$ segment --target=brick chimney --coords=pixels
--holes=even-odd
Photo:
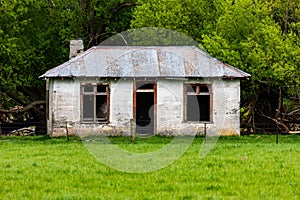
[[[70,40],[70,46],[69,59],[70,59],[77,56],[79,54],[83,52],[84,51],[83,40],[81,39],[77,39],[75,40]]]

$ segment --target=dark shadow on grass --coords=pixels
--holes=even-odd
[[[170,143],[173,139],[175,137],[162,136],[154,135],[156,136],[146,137],[135,137],[134,144],[166,144]],[[115,144],[126,142],[127,143],[132,143],[130,137],[117,137],[119,138],[113,137],[109,137],[110,141]]]
[[[250,135],[232,136],[220,136],[219,141],[217,142],[224,143],[236,143],[238,142],[242,144],[245,143],[256,143],[254,144],[261,143],[267,143],[271,144],[276,143],[276,135],[274,134],[248,134]],[[279,134],[279,144],[282,143],[300,143],[300,136],[295,134],[288,134],[290,135],[284,134]]]
[[[69,137],[69,141],[67,141],[67,138],[63,136],[57,137],[52,137],[48,135],[37,135],[35,136],[3,136],[1,141],[7,141],[20,143],[35,142],[55,143],[59,143],[76,142],[81,142],[80,138],[76,136],[71,136]]]
[[[36,136],[3,136],[1,141],[3,142],[7,141],[23,143],[33,141],[39,142],[54,143],[52,144],[59,143],[70,143],[86,141],[86,140],[95,138],[98,140],[102,138],[98,136],[90,136],[82,138],[75,136],[70,136],[68,142],[66,136],[53,137],[46,135],[38,135]],[[108,138],[112,144],[166,144],[170,143],[174,138],[173,136],[165,136],[155,135],[150,137],[135,137],[135,141],[132,143],[130,136],[112,136]],[[276,135],[256,134],[251,135],[233,136],[220,136],[218,142],[223,143],[235,143],[237,142],[241,144],[246,143],[275,143],[275,139]],[[279,143],[300,143],[300,136],[296,134],[289,135],[283,134],[279,134]],[[204,140],[204,136],[195,136],[194,143],[202,143]]]

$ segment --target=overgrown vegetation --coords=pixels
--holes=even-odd
[[[201,47],[213,56],[223,61],[247,72],[252,75],[250,80],[242,82],[242,121],[243,130],[253,132],[265,130],[264,124],[270,124],[271,128],[286,132],[300,131],[300,68],[300,6],[300,0],[186,0],[182,1],[172,0],[91,0],[18,0],[12,1],[0,0],[0,110],[2,122],[27,120],[32,119],[44,121],[45,111],[39,105],[45,103],[44,87],[45,83],[37,78],[45,71],[68,60],[68,45],[70,39],[83,38],[86,48],[96,45],[116,33],[128,30],[129,28],[152,27],[166,28],[178,31],[191,37],[199,43]],[[29,104],[30,110],[24,112],[17,112]]]
[[[126,30],[130,25],[132,8],[136,5],[134,1],[112,0],[107,1],[91,0],[73,0],[69,1],[59,0],[18,0],[14,1],[0,0],[0,109],[0,122],[9,122],[29,120],[40,121],[45,121],[45,82],[37,78],[47,70],[56,66],[68,60],[69,48],[69,40],[79,38],[83,38],[86,49],[98,44],[105,39],[114,34]],[[22,109],[29,105],[26,110]]]
[[[142,174],[127,173],[114,170],[98,162],[88,151],[81,142],[79,138],[72,137],[68,143],[65,138],[31,137],[4,137],[0,144],[0,183],[0,199],[296,199],[300,197],[300,190],[298,186],[300,182],[299,158],[300,148],[300,137],[296,135],[280,135],[279,144],[275,145],[275,136],[254,135],[252,136],[230,137],[221,137],[216,146],[204,159],[199,159],[198,154],[203,141],[203,137],[197,137],[194,142],[183,156],[173,164],[161,170]],[[110,138],[114,143],[124,149],[139,152],[151,151],[170,141],[170,138],[154,137],[147,139],[137,138],[136,143],[131,143],[129,138]]]
[[[242,125],[247,132],[253,132],[265,130],[269,128],[287,132],[300,131],[300,67],[300,37],[299,33],[300,27],[300,0],[270,0],[266,1],[256,0],[187,0],[179,2],[175,0],[138,0],[142,4],[136,8],[134,14],[134,19],[131,24],[132,28],[151,26],[173,29],[187,34],[199,42],[200,46],[213,56],[223,61],[247,72],[252,76],[250,80],[242,82]]]

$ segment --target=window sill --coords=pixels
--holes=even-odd
[[[213,124],[213,122],[211,121],[186,121],[182,123],[193,124]]]
[[[107,121],[103,122],[95,121],[97,122],[89,121],[81,121],[82,124],[109,124],[109,122]]]

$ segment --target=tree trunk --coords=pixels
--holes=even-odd
[[[1,121],[0,122],[0,140],[2,140],[2,134]]]

